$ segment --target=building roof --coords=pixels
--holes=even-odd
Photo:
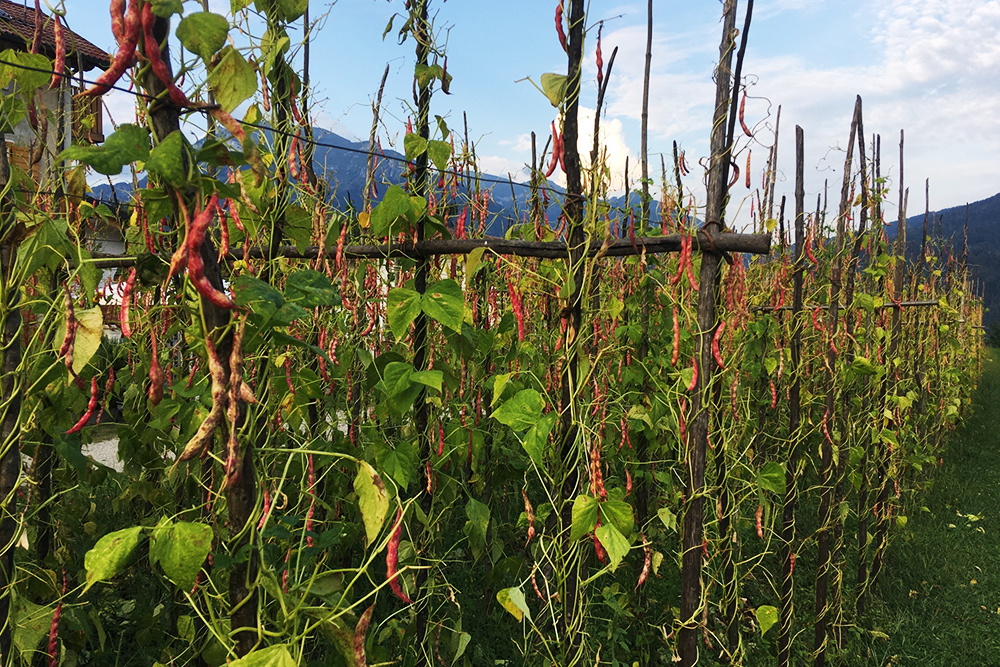
[[[0,42],[7,42],[14,48],[29,49],[33,40],[36,14],[33,0],[24,0],[17,2],[6,0],[0,0]],[[89,41],[66,28],[65,37],[67,49],[67,66],[73,70],[78,69],[77,52],[82,63],[84,72],[94,68],[107,69],[111,61],[110,55]],[[54,58],[55,46],[53,20],[42,10],[41,15],[41,53]]]

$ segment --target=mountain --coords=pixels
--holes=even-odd
[[[969,204],[932,212],[928,217],[928,243],[934,238],[940,225],[940,235],[945,250],[953,250],[956,257],[962,254],[963,228],[968,210],[968,262],[973,278],[981,281],[984,292],[984,305],[988,309],[984,316],[985,326],[1000,321],[1000,234],[1000,193],[989,198]],[[908,258],[919,258],[925,215],[921,213],[906,219]],[[885,229],[888,236],[894,239],[897,225],[895,221]]]
[[[320,178],[326,177],[330,183],[330,202],[337,208],[360,207],[366,178],[368,143],[363,141],[354,141],[320,128],[314,128],[314,140],[317,144],[313,158],[314,170]],[[490,222],[485,233],[491,236],[503,236],[507,229],[523,216],[530,194],[530,186],[525,183],[511,182],[507,177],[482,174],[482,188],[491,190]],[[387,185],[404,181],[404,155],[391,150],[384,150],[385,159],[379,156],[375,172],[380,197],[386,191]],[[116,194],[119,201],[126,202],[131,199],[132,189],[131,183],[117,183],[113,194],[110,185],[104,184],[93,187],[94,199],[111,203]],[[557,224],[560,208],[559,198],[565,190],[549,181],[549,189],[553,196],[548,211],[550,223]],[[608,200],[611,207],[624,207],[624,195]],[[634,193],[629,202],[638,211],[638,197]],[[139,181],[140,188],[146,184],[144,175]],[[463,185],[459,190],[464,194],[468,194]],[[658,223],[659,219],[654,211],[653,220]]]

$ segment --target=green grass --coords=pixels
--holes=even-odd
[[[920,665],[976,667],[1000,664],[1000,427],[1000,362],[988,361],[974,399],[973,411],[962,428],[952,435],[932,490],[917,501],[917,506],[908,509],[909,522],[893,541],[869,614],[861,623],[875,633],[866,632],[867,656],[856,656],[850,664],[881,665]]]

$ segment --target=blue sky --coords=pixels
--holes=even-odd
[[[753,151],[751,172],[757,185],[773,135],[773,111],[782,104],[779,194],[792,194],[794,125],[805,130],[808,207],[830,179],[831,208],[835,208],[854,96],[864,96],[866,131],[883,135],[883,172],[893,184],[887,215],[894,216],[899,129],[906,129],[906,175],[911,190],[910,214],[923,210],[923,178],[931,179],[931,208],[942,208],[989,197],[1000,191],[1000,40],[1000,0],[757,0],[744,72],[751,96],[746,115],[756,137],[738,146],[740,167],[745,167],[747,148]],[[524,77],[538,78],[544,72],[565,72],[565,58],[555,37],[553,0],[451,0],[432,4],[440,42],[447,39],[453,95],[435,95],[432,112],[446,117],[452,128],[461,130],[463,111],[484,170],[498,175],[517,174],[530,159],[530,131],[544,144],[556,110]],[[414,56],[412,40],[399,47],[392,33],[383,41],[381,35],[391,15],[403,11],[402,0],[343,0],[312,4],[312,19],[326,13],[312,48],[312,75],[318,107],[316,124],[346,136],[367,137],[371,121],[370,105],[387,62],[390,67],[380,134],[383,144],[401,141],[409,99]],[[694,167],[707,152],[722,6],[718,0],[656,0],[649,144],[653,166],[676,139]],[[615,188],[620,189],[626,155],[637,165],[646,13],[645,2],[589,2],[588,25],[605,20],[603,46],[606,62],[614,46],[619,48],[602,123]],[[110,48],[112,40],[104,1],[64,0],[71,27],[99,45]],[[595,29],[588,40],[582,106],[592,115],[596,100]],[[119,123],[128,120],[132,102],[122,95],[107,102]],[[700,181],[694,174],[684,183],[700,203],[704,200]],[[742,183],[733,188],[734,206],[750,194]],[[211,0],[212,10],[228,14],[229,1]],[[198,11],[198,3],[188,1],[185,11]]]

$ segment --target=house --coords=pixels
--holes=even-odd
[[[105,70],[110,66],[111,58],[106,52],[64,26],[66,63],[69,74],[58,89],[44,89],[41,93],[40,106],[46,110],[50,120],[45,132],[44,146],[40,145],[27,117],[5,136],[10,162],[31,175],[32,179],[40,185],[48,181],[47,175],[56,155],[75,140],[96,143],[104,142],[101,99],[73,99],[74,94],[80,90],[78,80],[74,86],[73,77],[85,77],[92,80],[96,76],[84,74],[96,69]],[[39,52],[52,59],[55,55],[54,19],[36,7],[38,2],[0,0],[0,52],[10,49],[22,52],[30,51],[37,21],[41,27]]]

